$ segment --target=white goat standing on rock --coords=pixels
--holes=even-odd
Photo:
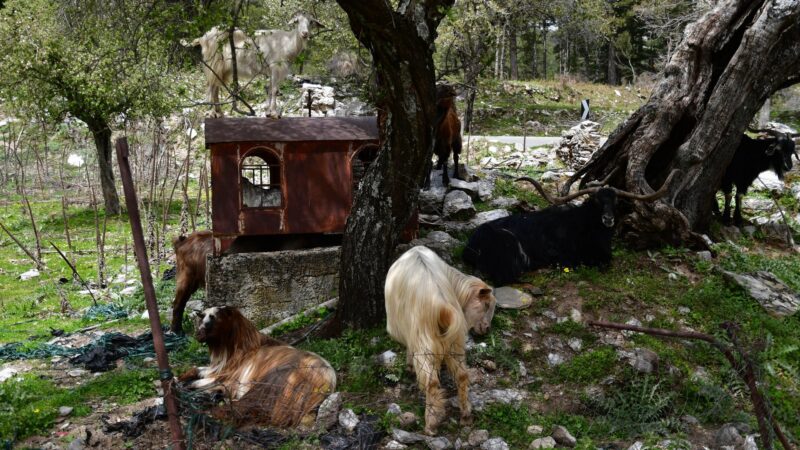
[[[324,28],[322,24],[306,13],[297,12],[289,22],[298,24],[293,31],[277,30],[256,30],[254,40],[237,28],[234,32],[234,43],[236,51],[237,78],[239,82],[248,81],[261,74],[270,75],[269,102],[267,113],[268,117],[278,117],[276,96],[280,83],[288,76],[289,65],[305,47],[306,43],[310,36],[312,27]],[[213,117],[223,117],[219,97],[219,87],[229,86],[233,80],[233,65],[228,31],[214,27],[204,35],[190,42],[180,41],[185,46],[192,47],[197,46],[201,47],[207,86],[207,101],[213,105]]]

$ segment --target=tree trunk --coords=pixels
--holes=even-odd
[[[517,51],[518,51],[517,44],[517,36],[515,27],[513,23],[509,30],[509,37],[508,35],[509,43],[508,49],[509,57],[510,71],[509,78],[513,80],[519,80],[518,70]]]
[[[764,128],[770,120],[771,104],[770,98],[767,99],[762,106],[759,111],[758,116],[758,123],[757,125],[759,129]]]
[[[542,48],[543,46],[542,53],[542,79],[548,79],[547,62],[548,55],[547,46],[547,22],[543,20],[542,25]]]
[[[115,215],[120,213],[120,204],[115,185],[112,161],[112,153],[111,130],[104,119],[86,121],[95,143],[99,168],[99,174],[104,201],[105,209],[107,215]]]
[[[537,78],[537,57],[536,40],[537,42],[536,35],[536,29],[534,26],[531,32],[530,46],[531,44],[531,78],[533,79]]]
[[[664,197],[654,202],[635,202],[623,211],[621,235],[639,246],[686,243],[698,236],[693,232],[706,230],[710,220],[710,212],[720,180],[736,149],[745,128],[766,99],[776,91],[800,81],[800,0],[722,0],[695,23],[687,27],[684,38],[663,71],[663,77],[648,102],[615,131],[587,165],[579,170],[563,188],[562,192],[579,179],[581,186],[592,180],[602,180],[613,172],[610,184],[638,194],[652,193],[662,185],[670,172],[679,171]]]
[[[354,34],[371,51],[378,75],[378,102],[381,149],[375,162],[370,166],[354,199],[354,204],[347,222],[342,245],[338,310],[324,334],[335,334],[347,326],[358,328],[375,326],[386,320],[383,293],[385,277],[393,258],[393,252],[401,234],[417,206],[419,190],[423,183],[433,150],[433,123],[435,119],[435,78],[433,56],[436,28],[454,0],[426,1],[424,5],[403,0],[396,11],[384,0],[336,0],[347,14]]]
[[[616,52],[613,40],[609,39],[608,46],[607,74],[607,83],[611,85],[619,85],[619,80],[617,71],[616,58]]]

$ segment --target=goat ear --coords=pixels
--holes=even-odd
[[[322,23],[315,19],[311,19],[311,23],[315,26],[320,29],[322,29],[326,28]]]
[[[490,288],[483,288],[479,290],[478,294],[479,298],[486,298],[492,293],[492,289]]]

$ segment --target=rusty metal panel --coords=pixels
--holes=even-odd
[[[211,147],[211,157],[212,227],[214,234],[238,234],[239,230],[236,219],[240,210],[239,187],[239,175],[238,146],[234,144],[219,144]]]
[[[227,118],[205,119],[205,133],[206,145],[221,143],[240,142],[292,142],[378,140],[377,118],[373,116],[367,117],[324,117],[320,118],[292,117],[283,118],[278,120],[265,118]]]
[[[351,187],[351,168],[348,156],[349,142],[315,142],[313,143],[297,143],[286,157],[286,183],[288,195],[286,218],[287,228],[293,233],[326,232],[342,232],[350,210],[352,198]]]

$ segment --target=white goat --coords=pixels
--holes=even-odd
[[[496,301],[491,288],[478,278],[466,275],[448,265],[431,250],[423,246],[416,246],[404,253],[390,268],[385,283],[385,303],[387,315],[387,330],[391,337],[406,347],[408,364],[413,366],[420,389],[424,391],[426,399],[425,416],[425,433],[434,434],[438,425],[444,417],[445,398],[439,379],[439,371],[443,361],[457,383],[462,423],[466,424],[471,421],[471,406],[468,396],[469,377],[467,371],[465,353],[466,335],[469,329],[478,334],[485,334],[489,329],[494,312]]]
[[[289,65],[305,47],[306,43],[310,36],[312,27],[324,28],[316,19],[306,13],[297,12],[289,22],[298,24],[293,31],[275,30],[257,30],[252,39],[239,29],[234,30],[234,44],[236,51],[237,79],[241,82],[248,81],[261,74],[270,76],[268,117],[278,117],[276,96],[280,83],[288,76]],[[204,35],[190,42],[180,41],[185,47],[201,46],[207,85],[207,101],[213,104],[213,117],[223,116],[219,99],[219,88],[225,86],[229,86],[233,79],[233,65],[228,31],[214,27]]]

